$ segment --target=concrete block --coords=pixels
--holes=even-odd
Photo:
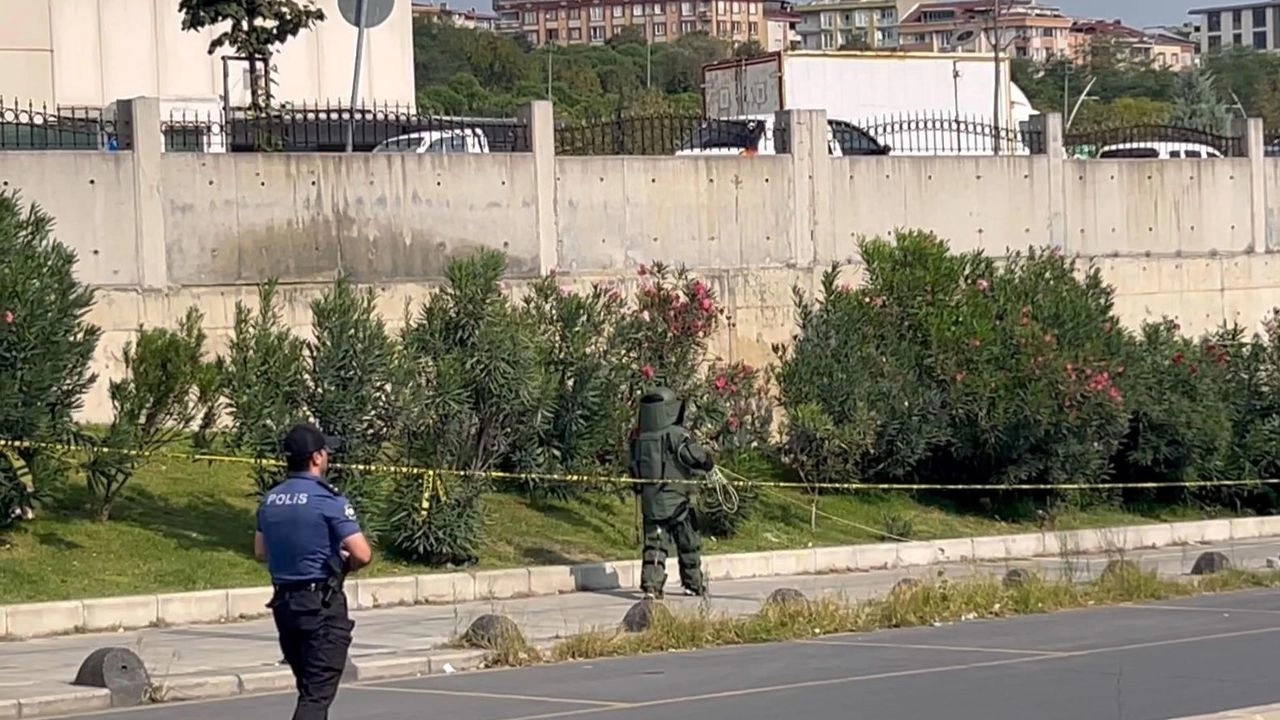
[[[455,671],[463,671],[483,668],[487,652],[480,650],[457,650],[431,653],[429,657],[430,667],[430,672],[434,674],[448,672],[445,668],[446,664]]]
[[[360,580],[356,589],[356,608],[363,609],[386,606],[399,606],[416,604],[418,596],[418,582],[415,576]]]
[[[957,538],[931,541],[937,550],[938,562],[966,562],[972,560],[974,555],[972,538]]]
[[[138,596],[92,599],[83,601],[84,611],[83,628],[90,631],[111,630],[119,628],[142,628],[156,624],[159,618],[159,603],[156,595]]]
[[[1172,525],[1174,535],[1177,540],[1192,543],[1205,543],[1222,542],[1230,539],[1231,531],[1231,521],[1225,520],[1215,520],[1195,521],[1176,523]]]
[[[1069,550],[1072,554],[1081,553],[1098,553],[1107,550],[1113,533],[1105,535],[1096,529],[1086,529],[1068,531],[1063,534]]]
[[[1247,539],[1254,539],[1268,536],[1268,525],[1274,524],[1266,521],[1277,519],[1268,517],[1248,517],[1228,520],[1232,539],[1240,540]]]
[[[417,601],[431,603],[454,603],[469,602],[476,599],[476,578],[469,573],[449,573],[445,574],[430,574],[417,576]]]
[[[1026,533],[1000,536],[1005,546],[1005,558],[1028,558],[1040,556],[1045,554],[1042,536],[1038,533]]]
[[[0,720],[15,720],[20,717],[19,701],[15,700],[0,700]]]
[[[583,564],[570,567],[576,590],[583,591],[594,591],[616,589],[629,589],[637,586],[639,561],[623,561]]]
[[[576,590],[576,581],[571,567],[567,566],[528,567],[529,579],[529,592],[535,596],[550,595],[572,592]]]
[[[911,542],[897,543],[895,547],[896,551],[894,566],[917,566],[934,564],[946,558],[939,552],[940,548],[930,541],[912,541]]]
[[[52,695],[18,699],[19,717],[25,718],[82,714],[107,709],[111,706],[111,695],[107,689],[86,689]]]
[[[818,573],[839,572],[847,572],[859,569],[859,556],[855,546],[818,547],[813,550],[814,558],[814,572]]]
[[[879,543],[853,546],[849,546],[855,557],[854,570],[869,570],[883,568],[890,568],[896,565],[898,561],[898,543]]]
[[[1152,525],[1135,526],[1128,529],[1127,541],[1125,549],[1130,550],[1149,548],[1160,548],[1174,544],[1174,530],[1171,524],[1154,524]]]
[[[0,606],[0,638],[6,637],[10,634],[8,623],[8,606]]]
[[[206,677],[182,678],[160,683],[158,694],[162,702],[232,697],[241,693],[240,678],[235,675],[220,675]]]
[[[787,576],[807,574],[812,574],[816,572],[816,560],[814,551],[810,549],[795,550],[773,551],[771,560],[774,574],[778,576]]]
[[[295,689],[296,681],[291,671],[285,668],[285,670],[245,673],[239,675],[240,693],[245,694],[274,692]]]
[[[764,577],[773,575],[772,560],[772,552],[756,552],[719,555],[703,556],[703,567],[704,573],[709,580],[719,580]]]
[[[272,612],[266,607],[273,594],[273,590],[269,588],[242,588],[227,590],[226,595],[226,613],[229,620],[247,619],[266,616]]]
[[[166,625],[182,625],[225,621],[228,616],[228,590],[212,590],[163,595],[159,596],[159,620]]]
[[[83,602],[78,601],[53,602],[13,605],[7,607],[7,623],[10,637],[31,637],[69,633],[74,632],[82,627],[84,620]]]
[[[485,571],[475,573],[476,599],[502,599],[528,596],[530,592],[530,576],[527,568],[516,568],[505,570]]]
[[[358,682],[416,677],[431,673],[429,657],[424,656],[404,657],[387,658],[374,660],[354,661],[356,670],[354,679]]]

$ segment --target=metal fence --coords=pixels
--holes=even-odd
[[[173,111],[162,125],[166,150],[172,152],[339,152],[346,151],[349,134],[354,152],[440,153],[481,153],[530,152],[531,144],[527,122],[514,118],[481,118],[420,115],[407,108],[391,105],[351,107],[316,104],[258,111],[241,108],[226,109],[216,112]]]
[[[555,131],[556,154],[563,155],[673,155],[682,150],[719,151],[728,152],[749,147],[755,147],[769,130],[764,122],[708,119],[698,115],[633,115],[619,114],[611,117],[558,125]]]
[[[993,123],[989,116],[940,113],[905,113],[866,118],[855,124],[887,148],[892,155],[1025,155],[1044,153],[1044,128],[1036,122],[1023,121],[1005,125]]]
[[[0,98],[0,151],[110,150],[119,149],[114,122],[104,120],[100,109],[84,107],[66,106],[51,107]]]
[[[1064,137],[1064,146],[1069,157],[1084,159],[1096,158],[1105,153],[1109,157],[1121,158],[1192,157],[1212,157],[1213,153],[1206,152],[1206,148],[1211,148],[1223,157],[1245,157],[1245,146],[1243,138],[1194,127],[1167,125],[1144,124],[1138,125],[1094,128],[1067,132]]]

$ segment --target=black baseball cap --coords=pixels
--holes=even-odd
[[[320,450],[337,451],[342,448],[343,442],[341,438],[324,434],[315,425],[308,423],[302,423],[294,426],[286,436],[283,442],[283,450],[286,457],[297,458],[307,457]]]

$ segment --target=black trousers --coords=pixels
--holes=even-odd
[[[335,698],[346,664],[354,623],[349,617],[346,598],[344,592],[302,588],[298,589],[279,589],[270,603],[284,656],[296,679],[298,697],[293,720],[327,720],[329,708]]]

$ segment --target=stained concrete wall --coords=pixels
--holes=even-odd
[[[1169,314],[1195,333],[1232,320],[1251,326],[1280,301],[1276,206],[1280,201],[1280,160],[1263,157],[1260,126],[1250,123],[1248,158],[1207,161],[1074,161],[1051,151],[1060,145],[1060,121],[1048,120],[1049,155],[1028,157],[925,157],[829,158],[825,151],[825,119],[820,112],[791,112],[778,119],[791,127],[791,154],[768,157],[555,157],[551,107],[540,103],[529,108],[533,153],[420,157],[324,154],[171,154],[158,152],[159,104],[151,99],[122,103],[136,128],[132,153],[0,153],[0,185],[17,188],[57,216],[59,238],[79,252],[81,278],[102,288],[92,319],[107,331],[95,365],[103,380],[87,401],[85,418],[104,421],[109,415],[105,381],[119,373],[121,349],[139,325],[170,325],[192,304],[204,310],[212,351],[224,351],[237,301],[255,304],[255,283],[274,275],[282,280],[286,320],[302,334],[309,333],[309,303],[340,270],[381,289],[380,310],[395,324],[407,302],[427,297],[449,259],[481,246],[509,252],[514,284],[555,267],[568,284],[582,286],[601,279],[629,292],[637,286],[636,267],[656,259],[693,267],[717,290],[735,321],[716,341],[716,353],[758,364],[772,359],[770,344],[788,340],[793,330],[792,287],[812,291],[830,261],[855,259],[857,239],[911,226],[934,231],[961,250],[981,249],[991,255],[1048,243],[1098,265],[1117,291],[1117,311],[1128,324]]]

